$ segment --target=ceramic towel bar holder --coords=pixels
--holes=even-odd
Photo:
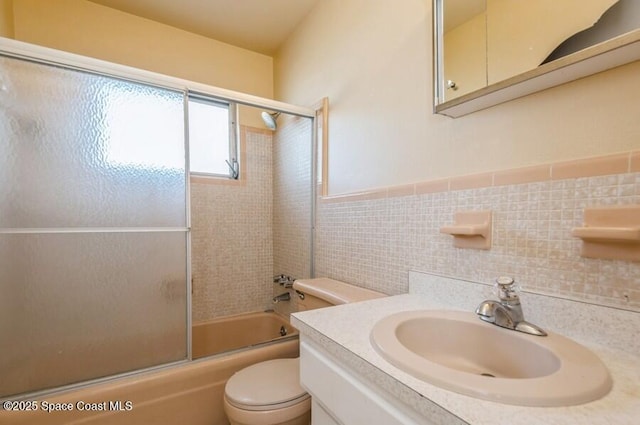
[[[454,225],[447,225],[440,228],[440,232],[454,236],[454,246],[459,248],[483,249],[487,250],[491,248],[492,236],[492,215],[491,211],[464,211],[455,213]]]
[[[633,261],[640,261],[640,205],[632,205],[628,206],[622,206],[587,208],[584,211],[584,227],[577,227],[572,229],[572,235],[583,240],[581,256],[591,258],[615,259]]]

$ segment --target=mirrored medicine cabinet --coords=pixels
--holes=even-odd
[[[540,0],[532,1],[510,0],[434,0],[434,113],[458,117],[536,92],[628,63],[640,59],[640,0]]]

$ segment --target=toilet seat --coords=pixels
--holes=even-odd
[[[281,359],[271,360],[252,365],[234,374],[228,381],[225,388],[225,398],[229,404],[239,409],[251,411],[268,411],[290,407],[302,403],[310,398],[309,394],[299,385],[299,358],[293,359]]]

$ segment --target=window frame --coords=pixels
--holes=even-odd
[[[190,176],[205,178],[218,179],[239,180],[240,176],[240,163],[239,159],[240,153],[239,141],[238,110],[238,103],[228,100],[209,95],[190,92],[187,92],[186,97],[185,118],[186,124],[185,128],[187,133],[189,164],[189,168],[188,172]],[[228,173],[226,174],[204,172],[191,170],[190,120],[189,105],[190,102],[195,102],[207,105],[213,105],[219,107],[225,107],[228,111],[228,126],[229,132],[228,149],[228,157],[225,161],[228,166]]]

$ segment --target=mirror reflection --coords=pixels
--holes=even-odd
[[[632,0],[592,0],[588,2],[577,0],[542,0],[525,2],[514,0],[436,0],[436,13],[441,13],[439,40],[439,60],[438,97],[436,103],[446,102],[529,71],[541,65],[628,32],[640,27],[640,2]]]

